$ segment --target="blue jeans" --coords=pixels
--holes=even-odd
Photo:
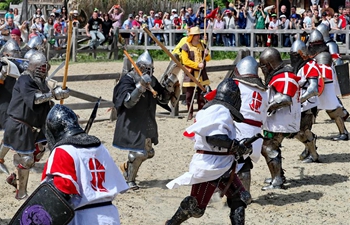
[[[105,38],[103,34],[99,31],[96,31],[94,30],[89,32],[91,36],[90,45],[89,43],[90,47],[91,48],[95,48],[99,46],[100,44],[104,42]],[[98,37],[98,41],[97,39]]]
[[[226,34],[226,41],[225,46],[235,46],[235,35],[233,34]]]

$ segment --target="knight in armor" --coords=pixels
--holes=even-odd
[[[76,213],[69,225],[94,224],[120,224],[118,209],[112,202],[118,193],[122,193],[126,191],[128,187],[123,177],[108,151],[97,137],[89,135],[80,127],[76,114],[70,109],[62,105],[55,105],[48,114],[46,120],[45,134],[49,147],[52,151],[45,166],[42,176],[43,181],[48,182],[52,182],[54,186],[70,204]],[[92,181],[88,178],[92,176]]]
[[[258,62],[251,56],[246,56],[238,62],[233,72],[234,76],[233,79],[238,86],[240,91],[240,95],[242,103],[241,105],[240,112],[244,118],[243,122],[241,123],[234,121],[234,124],[236,128],[236,139],[241,140],[245,138],[249,138],[255,134],[261,133],[263,123],[266,118],[268,102],[267,94],[266,90],[267,88],[263,83],[261,79],[258,75]],[[242,183],[247,191],[250,191],[251,177],[251,170],[253,166],[252,162],[257,163],[260,157],[263,139],[257,139],[252,145],[252,154],[247,154],[239,158],[238,162],[238,166],[236,171]],[[239,204],[240,199],[236,197],[232,199],[235,205]],[[241,210],[235,210],[234,214],[235,214],[237,218],[240,211],[244,211],[244,207],[241,207]]]
[[[294,73],[300,78],[299,82],[300,90],[301,113],[300,130],[295,137],[298,140],[305,145],[305,150],[301,153],[299,158],[305,163],[318,162],[319,157],[317,152],[316,141],[316,136],[311,130],[317,114],[318,98],[319,90],[318,92],[319,80],[321,76],[320,71],[316,62],[308,56],[307,51],[307,47],[305,43],[300,40],[296,40],[292,45],[290,52],[291,65],[294,69]]]
[[[187,41],[181,48],[181,60],[184,66],[187,67],[191,74],[204,86],[209,86],[210,82],[205,68],[206,66],[206,62],[210,60],[211,58],[205,44],[200,41],[200,31],[198,27],[192,27],[188,35]],[[191,106],[192,97],[197,90],[197,98],[198,110],[202,109],[205,103],[205,101],[201,93],[202,93],[201,89],[197,87],[195,91],[196,84],[185,74],[182,86],[186,88],[186,102],[189,113],[189,119],[193,119],[193,105]]]
[[[322,34],[319,30],[315,30],[311,32],[309,42],[308,51],[310,52],[309,54],[313,55],[322,73],[322,77],[326,76],[325,72],[327,71],[323,68],[333,65],[329,65],[329,57],[332,61],[332,54],[328,51],[328,47],[324,41],[324,38]],[[325,96],[321,97],[323,102],[321,107],[319,108],[325,109],[330,118],[335,121],[339,131],[339,135],[331,139],[335,141],[343,140],[345,141],[349,139],[348,131],[346,129],[344,120],[347,118],[347,111],[343,107],[340,101],[334,102],[324,102]],[[335,76],[328,74],[328,78],[327,82],[333,84],[334,88],[330,89],[328,84],[327,87],[328,91],[332,90],[336,91],[332,95],[336,95],[339,93],[337,90],[339,86]],[[329,105],[326,108],[325,104]],[[319,53],[322,55],[318,57]],[[331,78],[333,80],[328,80]]]
[[[164,224],[169,225],[178,225],[185,221],[191,217],[198,218],[203,216],[210,199],[217,188],[221,190],[227,197],[227,202],[230,209],[230,219],[232,224],[239,225],[244,224],[245,214],[245,209],[251,201],[251,197],[249,193],[242,184],[235,172],[235,159],[248,154],[253,150],[251,144],[245,144],[246,138],[238,141],[236,131],[235,122],[243,122],[245,117],[240,113],[241,103],[241,94],[239,88],[233,79],[227,78],[218,85],[216,95],[213,100],[209,101],[196,115],[196,122],[192,125],[188,127],[184,133],[185,137],[195,140],[194,147],[195,153],[192,158],[188,172],[173,180],[166,185],[170,189],[176,188],[182,185],[192,185],[191,194],[183,199],[178,209],[169,221]]]
[[[0,151],[2,154],[6,153],[11,149],[15,151],[13,161],[18,173],[13,173],[7,178],[7,182],[16,188],[16,199],[23,199],[27,197],[27,185],[29,174],[29,170],[34,166],[35,162],[40,160],[45,149],[43,145],[36,145],[36,143],[42,143],[46,141],[43,133],[46,116],[53,104],[52,99],[60,100],[69,97],[69,89],[63,90],[59,85],[51,91],[48,85],[46,79],[50,66],[47,61],[46,56],[42,53],[38,52],[29,57],[29,66],[21,75],[18,79],[13,88],[12,97],[7,110],[8,117],[5,123],[6,129],[4,133],[3,142]]]
[[[2,48],[0,51],[2,56],[0,64],[0,130],[4,129],[5,122],[8,117],[7,110],[11,100],[13,88],[16,82],[16,78],[18,78],[23,71],[23,68],[21,64],[13,58],[17,58],[20,57],[20,48],[16,42],[11,38]],[[4,164],[5,160],[4,160],[6,153],[7,155],[7,150],[0,147],[0,171],[7,173],[9,173],[5,165]],[[12,66],[18,68],[16,70]],[[16,72],[11,71],[16,71]]]
[[[114,89],[113,96],[113,100],[114,106],[117,110],[117,118],[113,142],[113,146],[122,150],[129,150],[128,161],[122,164],[120,167],[127,182],[130,188],[135,190],[139,188],[135,181],[139,169],[142,163],[146,160],[154,157],[155,152],[152,145],[158,145],[158,132],[156,120],[156,104],[163,105],[168,103],[170,98],[170,93],[167,89],[167,87],[163,87],[153,75],[154,68],[153,63],[153,59],[147,51],[140,55],[136,63],[143,74],[141,77],[136,71],[135,68],[129,71],[126,75],[122,76],[120,80]],[[151,91],[147,91],[151,88],[157,92],[157,96],[154,96]]]
[[[266,179],[265,182],[269,184],[261,189],[266,190],[282,188],[285,181],[285,177],[282,168],[282,158],[280,146],[285,137],[293,137],[298,132],[300,127],[301,107],[299,100],[299,90],[300,88],[298,82],[301,79],[293,72],[293,68],[284,64],[278,51],[274,48],[269,47],[265,49],[261,54],[259,59],[261,68],[265,78],[265,84],[268,85],[268,97],[269,101],[267,117],[263,125],[264,134],[265,138],[263,142],[262,151],[262,155],[264,156],[270,172],[271,178]]]

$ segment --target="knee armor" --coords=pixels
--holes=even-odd
[[[29,169],[33,167],[35,163],[33,154],[20,154],[18,153],[14,155],[14,157],[13,161],[15,166],[21,169]]]

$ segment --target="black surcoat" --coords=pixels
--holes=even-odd
[[[117,110],[117,120],[114,135],[113,146],[125,150],[144,150],[145,146],[145,138],[151,138],[153,144],[158,144],[158,135],[156,119],[156,113],[157,97],[155,99],[150,91],[146,91],[141,97],[134,107],[129,109],[124,106],[124,100],[129,92],[130,94],[136,87],[134,80],[127,75],[124,75],[114,89],[113,96],[113,101],[114,105]],[[152,76],[152,82],[154,90],[158,92],[158,95],[162,95],[165,91],[154,76]]]

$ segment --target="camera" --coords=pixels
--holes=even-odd
[[[183,9],[181,10],[186,11],[186,7],[185,6],[181,8]]]

